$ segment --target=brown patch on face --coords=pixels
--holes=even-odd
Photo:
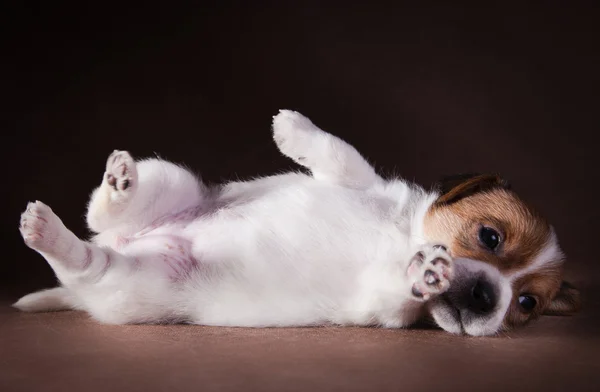
[[[460,199],[449,204],[442,201],[434,204],[426,216],[424,227],[426,237],[431,241],[442,243],[448,247],[453,257],[463,257],[483,261],[495,266],[504,274],[515,272],[529,265],[547,242],[551,234],[551,227],[544,219],[513,192],[502,188],[492,188]],[[500,235],[499,245],[493,250],[486,247],[480,238],[480,230],[484,227],[491,228]]]
[[[546,267],[538,271],[523,276],[514,281],[512,285],[513,291],[513,296],[504,319],[502,327],[505,331],[523,325],[540,317],[549,306],[559,290],[562,279],[562,269],[561,264],[555,264],[552,266]],[[535,301],[535,306],[530,310],[525,309],[519,304],[519,296],[531,296]]]

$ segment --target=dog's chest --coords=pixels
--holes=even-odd
[[[307,184],[293,184],[261,192],[261,197],[234,200],[210,214],[201,216],[186,228],[186,233],[193,242],[193,253],[203,260],[244,259],[259,265],[278,263],[282,265],[294,264],[298,268],[319,269],[314,266],[340,262],[350,265],[354,262],[365,263],[377,257],[384,257],[401,242],[406,243],[408,233],[399,227],[396,220],[398,210],[403,209],[394,198],[384,195],[312,182]]]

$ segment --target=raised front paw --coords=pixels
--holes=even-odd
[[[105,180],[109,187],[113,190],[114,198],[126,198],[128,194],[132,191],[137,184],[137,171],[135,162],[128,152],[115,150],[109,157],[107,161],[105,175]]]
[[[307,158],[307,154],[314,148],[315,136],[323,132],[313,124],[310,119],[297,112],[289,110],[280,110],[279,114],[274,116],[272,126],[273,134],[273,138],[281,152],[301,164]]]
[[[51,250],[59,238],[62,224],[60,220],[49,207],[41,202],[37,201],[28,203],[27,208],[21,215],[20,226],[20,231],[26,245],[33,249],[44,252]]]
[[[422,301],[426,301],[435,295],[441,294],[447,290],[453,277],[453,264],[452,259],[448,254],[443,246],[426,246],[414,255],[409,264],[407,271],[407,275],[411,285],[411,293],[415,299]]]

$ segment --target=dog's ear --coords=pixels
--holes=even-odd
[[[572,315],[578,312],[581,308],[581,298],[580,291],[568,282],[563,281],[558,292],[544,311],[543,314],[548,315],[563,316]]]
[[[510,189],[510,184],[499,175],[494,173],[490,174],[467,173],[443,177],[438,183],[436,187],[441,195],[436,203],[441,204],[450,204],[477,193],[482,192],[496,188]]]

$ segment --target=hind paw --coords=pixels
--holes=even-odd
[[[111,189],[111,201],[121,201],[128,198],[130,196],[137,185],[137,171],[135,161],[127,151],[121,151],[115,150],[109,157],[107,161],[104,180]]]
[[[20,223],[20,232],[27,246],[31,248],[42,252],[51,250],[55,245],[60,236],[61,232],[62,223],[50,208],[42,202],[37,201],[29,203],[26,210],[22,213]]]

